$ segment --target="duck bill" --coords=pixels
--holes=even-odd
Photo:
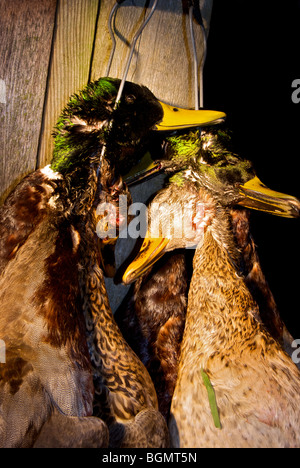
[[[222,112],[202,109],[198,110],[185,109],[169,105],[160,101],[159,102],[163,109],[163,120],[152,129],[155,131],[164,132],[168,132],[183,129],[213,125],[220,123],[226,118],[226,114]],[[134,166],[130,172],[124,176],[124,180],[127,185],[132,185],[152,176],[162,171],[163,171],[163,165],[158,161],[154,161],[151,156],[150,152],[147,152],[136,166]]]
[[[138,254],[131,264],[128,267],[123,275],[122,280],[124,284],[130,284],[144,274],[148,269],[154,265],[158,259],[162,257],[169,242],[169,239],[165,238],[150,238],[147,233],[141,248]]]
[[[297,218],[300,214],[300,201],[295,197],[282,193],[271,190],[267,187],[255,176],[255,177],[244,184],[240,186],[240,193],[243,198],[239,202],[239,204],[245,207],[273,214],[279,216],[289,218]]]
[[[132,168],[130,172],[126,174],[123,178],[124,182],[129,186],[142,181],[143,179],[148,178],[162,171],[163,169],[161,162],[153,160],[149,150],[142,158],[138,164]]]
[[[159,131],[170,131],[184,129],[186,128],[199,127],[221,123],[226,118],[226,114],[222,112],[207,110],[203,109],[197,110],[186,109],[173,106],[167,104],[159,101],[163,109],[164,114],[161,122],[157,124],[154,130]]]

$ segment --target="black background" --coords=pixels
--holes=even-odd
[[[272,189],[290,194],[300,198],[299,169],[300,155],[299,141],[300,125],[300,104],[292,103],[292,82],[300,77],[300,0],[251,2],[238,0],[214,0],[212,17],[208,43],[208,50],[204,73],[204,107],[227,112],[227,124],[233,131],[234,139],[240,154],[244,157],[253,161],[259,178]],[[300,250],[299,240],[300,230],[300,219],[286,219],[251,211],[251,230],[257,245],[262,266],[282,316],[289,330],[295,338],[300,338],[299,272]]]

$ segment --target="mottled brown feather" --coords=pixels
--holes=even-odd
[[[198,245],[194,259],[194,269],[189,293],[186,323],[182,346],[177,382],[172,402],[170,423],[171,441],[174,447],[300,447],[298,430],[300,422],[300,399],[299,395],[300,381],[300,372],[290,358],[257,318],[257,305],[232,259],[236,256],[236,245],[232,235],[230,239],[230,226],[227,212],[219,206],[218,213],[211,226],[207,228],[202,242]],[[200,373],[201,368],[206,372],[214,389],[222,430],[215,428],[209,404],[207,392]]]
[[[5,202],[0,208],[0,273],[3,271],[6,265],[15,255],[17,251],[24,243],[32,231],[41,221],[47,212],[47,203],[56,184],[47,178],[41,171],[36,171],[25,178],[8,197]]]

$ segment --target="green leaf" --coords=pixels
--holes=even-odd
[[[208,397],[212,415],[214,422],[216,428],[221,429],[221,426],[217,404],[214,390],[210,381],[209,377],[203,369],[201,369],[201,374],[203,381],[204,384],[207,390]]]

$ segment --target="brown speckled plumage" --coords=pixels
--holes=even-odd
[[[6,363],[0,365],[1,422],[0,439],[0,447],[30,447],[35,442],[43,425],[51,420],[55,408],[63,414],[74,418],[91,416],[93,405],[93,384],[87,345],[85,337],[83,316],[79,314],[80,294],[78,279],[78,257],[74,249],[70,225],[65,225],[60,212],[56,213],[54,208],[48,204],[53,192],[49,189],[48,199],[44,198],[39,207],[42,212],[35,215],[35,223],[26,238],[22,239],[15,254],[6,265],[0,276],[0,335],[6,345]],[[22,187],[7,201],[10,210],[16,217],[16,224],[19,220],[17,207],[24,202]],[[40,179],[50,187],[60,182],[47,179],[38,171],[36,180]],[[89,425],[103,429],[102,422],[87,419],[84,427],[88,430]],[[78,419],[77,438],[84,441],[83,427]],[[30,211],[30,201],[36,208],[36,200],[33,196],[25,208]],[[10,219],[13,226],[13,214]]]
[[[90,213],[90,221],[84,224],[84,241],[81,246],[83,260],[80,266],[81,276],[80,280],[82,293],[84,298],[83,311],[85,318],[88,344],[94,376],[95,394],[95,404],[94,414],[107,422],[110,432],[110,447],[145,447],[160,448],[167,447],[169,442],[167,426],[162,416],[158,411],[157,396],[151,379],[145,367],[124,339],[113,317],[108,300],[103,273],[99,265],[99,259],[95,245],[99,240],[94,235],[96,219]],[[83,252],[90,252],[87,256]]]
[[[32,230],[36,227],[46,214],[47,204],[55,184],[39,171],[37,173],[31,174],[24,179],[10,195],[7,199],[5,204],[0,207],[0,273],[3,271],[6,265],[16,254],[21,245],[25,243]]]
[[[102,420],[92,417],[94,398],[93,372],[85,330],[83,310],[82,284],[90,284],[83,280],[82,266],[92,266],[87,262],[88,252],[83,250],[85,230],[84,223],[89,213],[93,213],[95,198],[99,203],[99,180],[97,172],[104,144],[107,150],[105,156],[113,168],[118,160],[118,169],[124,173],[135,163],[148,140],[151,129],[163,117],[163,110],[156,98],[147,88],[131,83],[125,83],[121,101],[114,111],[114,103],[121,80],[103,78],[87,85],[81,92],[72,96],[59,117],[55,130],[55,142],[51,166],[39,170],[24,179],[7,198],[0,212],[0,338],[5,342],[6,362],[0,365],[0,447],[62,446],[99,447],[108,446],[108,427]],[[104,292],[99,285],[103,279],[99,264],[100,250],[92,244],[91,262],[96,271],[90,280],[91,289],[88,301]],[[113,197],[114,181],[107,188],[108,197]],[[60,439],[55,432],[59,426],[64,432]],[[92,287],[95,278],[100,290],[94,291]],[[90,435],[93,431],[99,438]]]
[[[180,347],[183,334],[187,304],[188,278],[186,259],[184,253],[167,255],[153,267],[153,269],[144,276],[138,279],[129,292],[115,316],[124,336],[140,358],[148,370],[155,386],[160,410],[164,417],[168,419],[171,401],[176,381]]]
[[[231,232],[229,213],[206,190],[200,189],[199,194],[199,202],[204,204],[205,209],[204,216],[206,220],[202,239],[198,244],[193,263],[193,274],[189,291],[186,322],[181,351],[177,382],[171,406],[171,416],[169,425],[172,445],[176,447],[297,447],[300,443],[298,431],[300,421],[299,398],[300,374],[298,369],[276,340],[275,341],[258,319],[258,307],[247,287],[239,268],[240,255]],[[201,368],[207,373],[214,389],[222,428],[217,430],[214,424],[206,390],[201,375]]]
[[[197,245],[193,263],[193,273],[188,296],[188,304],[184,334],[182,342],[177,381],[172,401],[169,427],[172,447],[188,448],[203,447],[300,447],[298,430],[300,422],[300,372],[279,342],[273,338],[261,320],[259,308],[248,287],[246,278],[243,274],[244,252],[241,248],[242,234],[232,231],[232,217],[229,190],[225,204],[221,191],[214,191],[213,183],[206,187],[207,179],[190,169],[183,172],[183,184],[177,185],[178,178],[153,199],[153,211],[149,206],[150,226],[157,216],[164,220],[164,210],[158,210],[155,202],[163,203],[167,201],[174,211],[182,199],[188,204],[193,200],[197,191],[197,206],[202,206],[202,219],[195,225]],[[221,428],[215,426],[207,389],[204,383],[202,371],[207,374],[216,398],[216,409],[219,415]],[[181,248],[188,239],[170,237],[164,251]],[[129,278],[134,279],[133,269],[135,264],[141,272],[147,257],[142,249],[141,261],[137,259],[128,269]],[[232,205],[236,202],[235,193],[232,189]],[[247,232],[242,230],[246,246]],[[246,268],[251,269],[251,261]]]
[[[259,304],[259,308],[261,320],[273,337],[278,340],[288,354],[292,355],[294,351],[292,347],[293,338],[287,329],[281,317],[274,297],[264,274],[263,274],[256,246],[253,238],[250,232],[250,213],[248,209],[231,209],[231,217],[233,233],[242,257],[242,266],[246,284],[255,300]]]
[[[229,229],[225,217],[222,228],[219,221],[205,232],[203,242],[198,246],[194,260],[194,270],[190,290],[186,326],[182,346],[178,378],[171,409],[172,417],[170,428],[173,437],[171,442],[177,447],[297,447],[300,443],[298,432],[300,417],[299,407],[300,401],[299,393],[300,375],[295,365],[278,344],[257,320],[252,312],[257,306],[245,284],[243,278],[239,276],[227,250],[214,238],[214,229],[218,229],[218,233]],[[201,367],[208,375],[214,388],[222,429],[215,429],[208,401],[207,393],[200,375]]]

